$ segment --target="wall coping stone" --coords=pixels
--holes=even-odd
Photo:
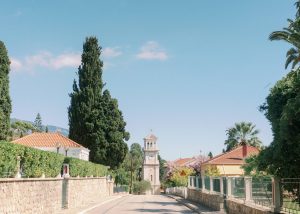
[[[69,177],[63,178],[64,177],[60,178],[0,178],[0,183],[3,182],[22,182],[39,181],[61,181],[65,179],[72,180],[85,180],[102,179],[106,179],[106,177],[78,177],[80,178],[74,177]]]
[[[93,180],[102,179],[106,179],[105,175],[104,177],[67,177],[64,179],[73,180]]]
[[[23,182],[38,181],[60,181],[64,179],[65,178],[2,178],[0,179],[0,183],[3,182]]]

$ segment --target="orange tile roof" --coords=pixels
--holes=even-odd
[[[228,152],[221,154],[210,159],[202,163],[204,165],[208,164],[219,165],[232,165],[230,164],[236,165],[240,165],[244,164],[243,151],[243,146],[240,146]],[[257,147],[247,146],[247,153],[246,157],[248,157],[259,153],[259,149],[255,148]]]
[[[75,142],[70,139],[59,133],[33,133],[31,134],[23,137],[16,140],[12,141],[12,143],[20,144],[25,146],[34,147],[55,147],[59,144],[60,147],[82,148],[84,148],[83,146]]]
[[[187,166],[190,162],[194,161],[195,158],[180,158],[178,159],[173,162],[175,166]]]

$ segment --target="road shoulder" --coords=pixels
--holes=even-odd
[[[127,197],[129,195],[127,194],[124,194],[120,195],[114,195],[101,198],[91,201],[90,203],[84,206],[79,207],[75,208],[67,209],[62,209],[62,211],[58,213],[60,214],[72,214],[76,213],[79,214],[83,214],[91,210],[103,205],[104,204],[114,201],[123,197]]]

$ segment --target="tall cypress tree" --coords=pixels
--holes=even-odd
[[[78,83],[74,79],[73,86],[73,91],[70,95],[71,101],[68,111],[69,119],[69,137],[73,140],[90,149],[90,160],[94,162],[108,165],[113,168],[119,165],[123,160],[128,150],[127,144],[123,140],[128,140],[129,135],[125,130],[126,123],[124,122],[121,111],[118,108],[117,101],[111,98],[109,92],[106,90],[103,94],[103,89],[104,85],[102,79],[102,74],[103,62],[100,60],[101,48],[98,44],[97,38],[93,37],[87,37],[83,47],[83,51],[81,59],[81,64],[78,70]]]
[[[11,102],[9,94],[9,80],[10,62],[6,48],[3,42],[1,40],[0,42],[0,140],[6,140],[8,136],[10,128],[10,122],[11,106]]]
[[[35,119],[34,123],[34,127],[36,132],[43,132],[43,128],[41,115],[38,113]]]

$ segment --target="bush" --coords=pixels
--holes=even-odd
[[[44,173],[45,177],[55,177],[61,173],[61,170],[64,159],[64,156],[53,152],[48,152],[31,148],[27,147],[25,147],[24,157],[21,160],[21,165],[23,169],[23,172],[26,177],[41,177]]]
[[[99,177],[107,175],[108,167],[103,165],[97,164],[87,161],[82,160],[75,158],[70,157],[66,157],[64,161],[64,163],[65,163],[69,164],[70,172],[70,176],[72,177],[81,176],[79,177],[92,176]]]
[[[60,174],[63,161],[64,160],[64,156],[52,152],[48,152],[32,148],[14,144],[6,142],[0,142],[0,177],[14,177],[16,174],[19,168],[17,159],[19,158],[22,169],[23,176],[28,177],[41,177],[44,173],[46,177],[55,177]]]
[[[17,157],[23,157],[24,153],[24,149],[25,150],[23,146],[15,145],[10,143],[4,142],[0,142],[0,177],[14,177],[17,172],[18,167],[17,164]]]
[[[148,181],[142,180],[144,181],[138,181],[133,184],[133,193],[138,194],[145,194],[147,190],[150,190],[151,189],[151,185],[149,181]]]
[[[79,175],[80,177],[91,176],[105,176],[107,173],[108,167],[75,158],[67,157],[62,156],[64,155],[57,154],[54,152],[49,152],[36,149],[33,148],[6,142],[0,142],[0,177],[14,177],[16,174],[19,168],[17,159],[19,158],[22,169],[22,173],[24,177],[34,178],[41,177],[44,173],[45,177],[55,177],[61,173],[63,163],[68,163],[70,167],[70,176],[75,177]]]

